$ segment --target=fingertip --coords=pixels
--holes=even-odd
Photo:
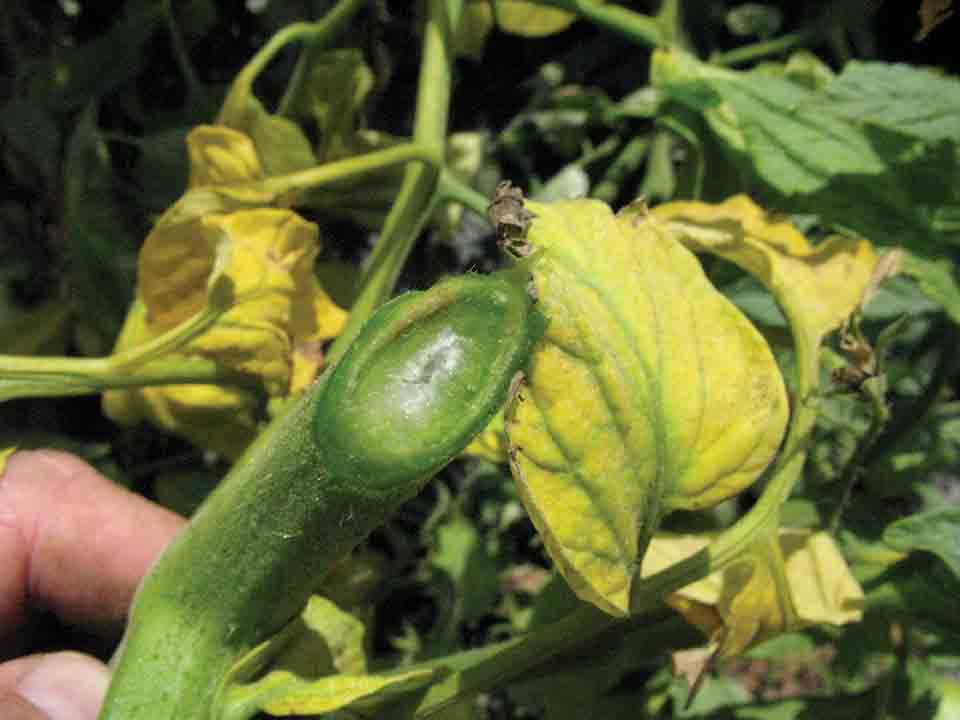
[[[101,662],[91,657],[74,652],[59,652],[22,658],[0,665],[0,707],[6,719],[13,712],[18,712],[25,718],[48,718],[52,720],[94,720],[98,713],[107,689],[110,677],[108,668]],[[31,706],[40,713],[31,715]]]

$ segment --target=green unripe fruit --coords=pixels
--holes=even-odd
[[[404,295],[379,309],[338,364],[327,371],[290,411],[271,425],[244,454],[145,579],[136,598],[101,719],[186,720],[205,717],[227,672],[240,657],[281,629],[300,611],[329,568],[420,489],[427,478],[460,452],[503,403],[511,378],[525,363],[542,324],[527,293],[525,272],[514,270],[490,276],[463,276],[444,281],[428,291]]]

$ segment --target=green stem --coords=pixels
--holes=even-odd
[[[412,162],[436,163],[435,155],[420,144],[404,143],[389,148],[347,158],[288,174],[275,176],[250,183],[257,188],[265,189],[276,196],[293,193],[352,178],[381,171],[392,166]]]
[[[438,189],[439,202],[456,202],[460,203],[481,217],[487,219],[487,211],[490,201],[486,196],[471,187],[446,168],[441,171]]]
[[[224,118],[231,116],[240,111],[233,108],[234,103],[246,101],[246,97],[252,93],[252,86],[255,79],[286,45],[299,40],[308,42],[315,48],[327,45],[346,28],[356,11],[365,4],[364,0],[342,0],[319,21],[312,23],[294,23],[283,28],[273,35],[268,41],[236,76],[220,111],[217,122],[222,123]]]
[[[190,96],[204,108],[211,105],[211,98],[198,78],[176,23],[172,7],[172,0],[164,0],[162,6],[163,12],[175,59],[188,87]]]
[[[723,53],[714,53],[710,58],[710,64],[721,66],[732,66],[741,65],[764,58],[781,55],[795,48],[815,43],[820,39],[822,34],[819,27],[811,27],[771,39],[745,45]]]
[[[401,270],[418,235],[425,225],[436,202],[440,169],[443,165],[451,88],[452,34],[458,23],[463,7],[463,0],[431,0],[423,35],[423,54],[420,71],[414,126],[414,141],[432,162],[407,166],[399,194],[386,219],[382,233],[372,252],[360,282],[361,290],[351,310],[346,326],[331,348],[329,356],[332,363],[341,357],[374,310],[391,296]]]
[[[213,326],[228,308],[209,306],[179,325],[144,343],[104,358],[35,357],[0,355],[0,401],[21,397],[42,397],[73,396],[101,392],[105,390],[153,385],[206,383],[251,385],[251,377],[228,370],[214,361],[198,357],[171,359],[165,356],[180,349]]]
[[[664,47],[668,45],[660,23],[657,19],[628,9],[622,6],[610,4],[601,5],[591,0],[539,0],[540,4],[562,8],[589,20],[597,25],[626,37],[632,41],[649,48]]]
[[[310,38],[307,42],[305,50],[298,59],[286,90],[278,105],[277,114],[289,116],[298,103],[310,80],[310,70],[317,55],[328,47],[330,39],[342,30],[358,10],[366,5],[369,0],[341,0],[338,4],[326,14],[322,22],[329,23],[329,31],[321,35]]]

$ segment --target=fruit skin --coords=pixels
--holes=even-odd
[[[100,719],[206,718],[228,669],[243,655],[281,629],[301,610],[332,564],[353,548],[423,486],[427,479],[460,452],[502,406],[512,377],[524,366],[543,325],[526,291],[528,274],[520,267],[489,276],[469,275],[449,279],[426,291],[403,295],[379,309],[338,364],[328,370],[298,402],[255,441],[156,564],[139,588],[123,643],[114,659],[115,671]]]

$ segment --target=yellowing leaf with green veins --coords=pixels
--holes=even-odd
[[[765,546],[762,542],[743,555],[745,560],[683,588],[666,601],[704,633],[717,648],[721,658],[739,655],[751,645],[779,634],[818,624],[844,625],[861,620],[864,601],[863,592],[829,533],[781,528],[775,545]],[[714,539],[712,535],[674,536],[665,534],[654,538],[643,561],[642,576],[647,577],[705,548]]]
[[[862,238],[835,235],[814,246],[787,220],[770,215],[744,195],[738,195],[716,205],[699,202],[672,202],[653,208],[653,216],[664,221],[678,239],[693,250],[713,253],[735,263],[758,278],[777,299],[795,330],[800,329],[807,342],[816,345],[825,334],[838,327],[859,304],[868,285],[876,262],[876,256],[870,243]],[[646,211],[636,208],[631,211],[639,217]]]
[[[526,381],[505,417],[512,466],[521,496],[553,559],[577,595],[614,615],[627,614],[631,586],[648,542],[663,515],[675,508],[705,508],[737,493],[754,481],[775,455],[785,428],[789,408],[783,382],[766,342],[741,313],[709,283],[695,257],[659,221],[629,213],[615,216],[605,204],[588,199],[549,204],[525,203],[534,216],[527,238],[533,253],[530,265],[541,311],[548,321],[545,336],[534,352]]]

